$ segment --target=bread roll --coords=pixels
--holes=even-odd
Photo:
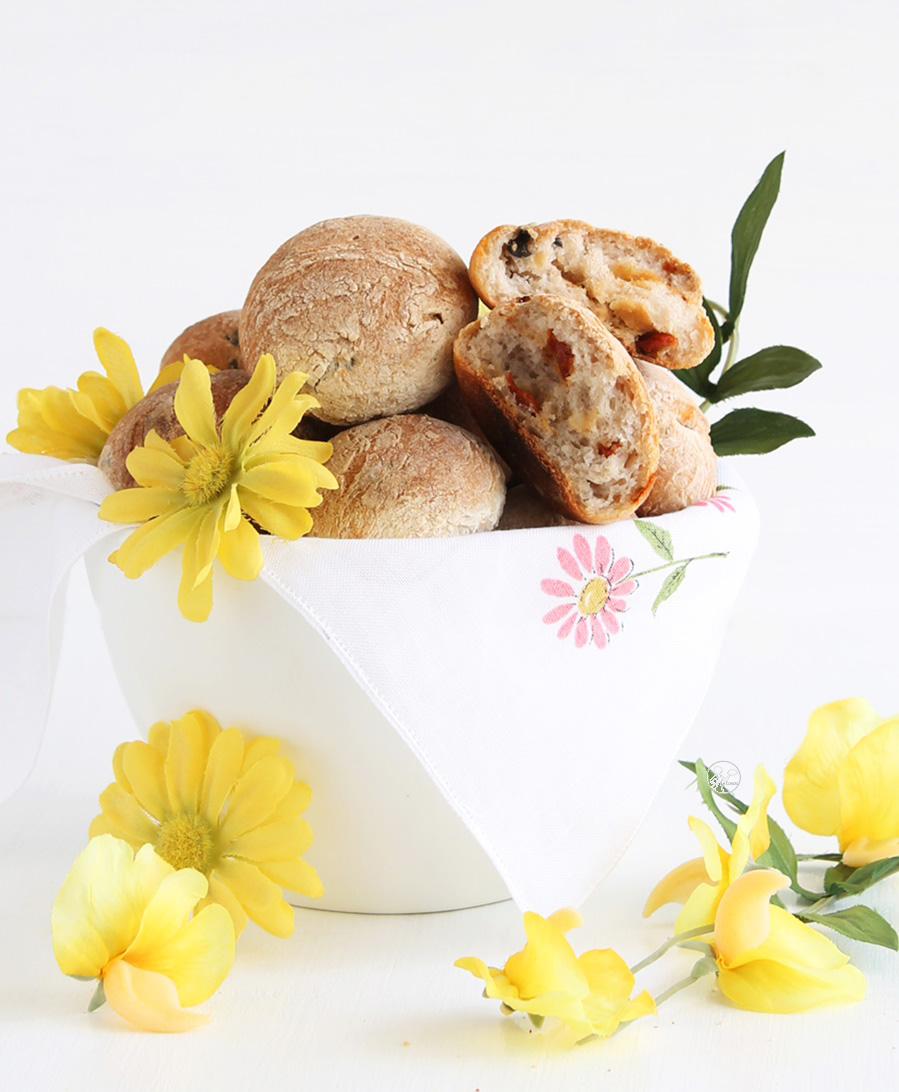
[[[240,311],[234,310],[213,315],[189,326],[174,340],[163,355],[160,365],[160,371],[170,364],[182,361],[185,354],[192,359],[198,359],[207,365],[223,370],[243,368],[243,360],[239,343],[239,327]]]
[[[489,440],[512,468],[556,509],[571,518],[588,523],[604,523],[629,516],[643,502],[652,486],[658,461],[658,440],[654,414],[642,376],[621,345],[589,310],[558,297],[542,295],[504,303],[463,331],[455,344],[455,370],[463,395]]]
[[[126,466],[127,455],[136,447],[142,445],[149,432],[154,429],[159,436],[168,441],[185,433],[175,414],[174,401],[178,383],[170,383],[147,395],[121,418],[110,433],[99,458],[98,465],[116,490],[137,486]],[[233,397],[249,380],[248,374],[242,370],[227,370],[210,375],[213,403],[219,425]]]
[[[325,538],[411,538],[452,536],[492,530],[500,517],[505,495],[504,479],[497,461],[483,443],[461,428],[426,416],[409,414],[372,421],[337,434],[332,441],[333,453],[327,465],[339,482],[339,489],[326,494],[320,507],[314,509],[311,536]]]
[[[643,362],[637,362],[654,407],[659,431],[659,464],[654,485],[637,513],[641,516],[656,516],[680,510],[714,494],[717,480],[717,458],[710,440],[710,426],[706,416],[695,403],[686,387],[662,368]]]
[[[419,408],[436,396],[452,379],[452,343],[458,332],[477,315],[477,301],[463,261],[444,241],[426,229],[404,221],[376,216],[358,216],[325,221],[304,230],[281,246],[254,278],[241,314],[240,341],[249,372],[264,352],[274,355],[280,380],[292,370],[309,375],[309,388],[322,404],[314,415],[331,424],[348,425]]]
[[[701,282],[694,271],[653,240],[593,227],[579,220],[558,220],[546,224],[506,225],[494,229],[479,242],[471,259],[471,279],[480,296],[490,306],[525,295],[552,293],[586,306],[610,329],[632,356],[670,368],[690,368],[703,361],[714,346],[714,333],[703,308]]]

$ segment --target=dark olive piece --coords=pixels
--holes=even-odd
[[[530,257],[530,244],[535,240],[526,229],[520,229],[516,236],[506,244],[506,248],[511,256],[516,259]]]

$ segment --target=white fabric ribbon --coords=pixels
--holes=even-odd
[[[711,677],[726,623],[756,543],[759,519],[752,499],[726,466],[719,480],[727,489],[698,507],[649,521],[624,521],[604,527],[560,527],[425,540],[264,540],[264,579],[322,635],[385,718],[392,724],[491,859],[520,906],[547,913],[563,905],[578,905],[617,861],[636,831],[698,710]],[[24,781],[37,753],[51,687],[58,627],[53,605],[68,569],[92,544],[123,529],[97,520],[97,506],[110,489],[98,469],[37,456],[0,457],[0,730],[9,783]],[[217,569],[215,581],[231,579]]]

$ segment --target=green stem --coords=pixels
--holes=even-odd
[[[666,990],[655,998],[655,1002],[657,1008],[676,993],[699,980],[691,974],[680,980]]]
[[[728,556],[726,552],[715,552],[704,555],[700,555],[686,559],[672,561],[627,577],[626,579],[636,579],[669,568],[680,565],[686,565],[694,561],[712,558]]]
[[[669,950],[684,941],[706,934],[711,933],[714,929],[714,923],[707,925],[703,925],[676,935],[670,938],[655,951],[631,968],[631,973],[635,974],[657,960]]]
[[[842,860],[842,854],[838,853],[829,853],[825,854],[796,854],[797,860],[816,860],[838,862]]]
[[[728,345],[728,351],[726,359],[718,379],[719,383],[721,378],[732,366],[735,362],[739,345],[739,332],[738,334],[739,318],[734,325]],[[707,399],[700,404],[700,409],[704,412],[712,405],[711,401]]]
[[[705,298],[706,302],[712,310],[716,311],[723,319],[727,320],[729,317],[729,313],[727,309],[720,304],[706,297]]]

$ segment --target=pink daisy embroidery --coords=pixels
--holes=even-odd
[[[693,506],[703,506],[710,505],[720,512],[728,510],[734,512],[735,508],[732,502],[725,495],[717,494],[704,500],[694,502]]]
[[[543,579],[541,589],[548,595],[563,600],[544,615],[543,622],[548,625],[560,624],[556,636],[565,640],[573,631],[575,647],[582,648],[591,641],[597,648],[604,649],[612,636],[618,634],[622,626],[621,616],[627,609],[626,599],[637,587],[637,581],[629,578],[634,566],[631,558],[623,557],[616,559],[611,545],[605,537],[598,536],[592,549],[583,535],[575,533],[572,544],[573,552],[559,546],[557,553],[559,565],[569,580]]]

